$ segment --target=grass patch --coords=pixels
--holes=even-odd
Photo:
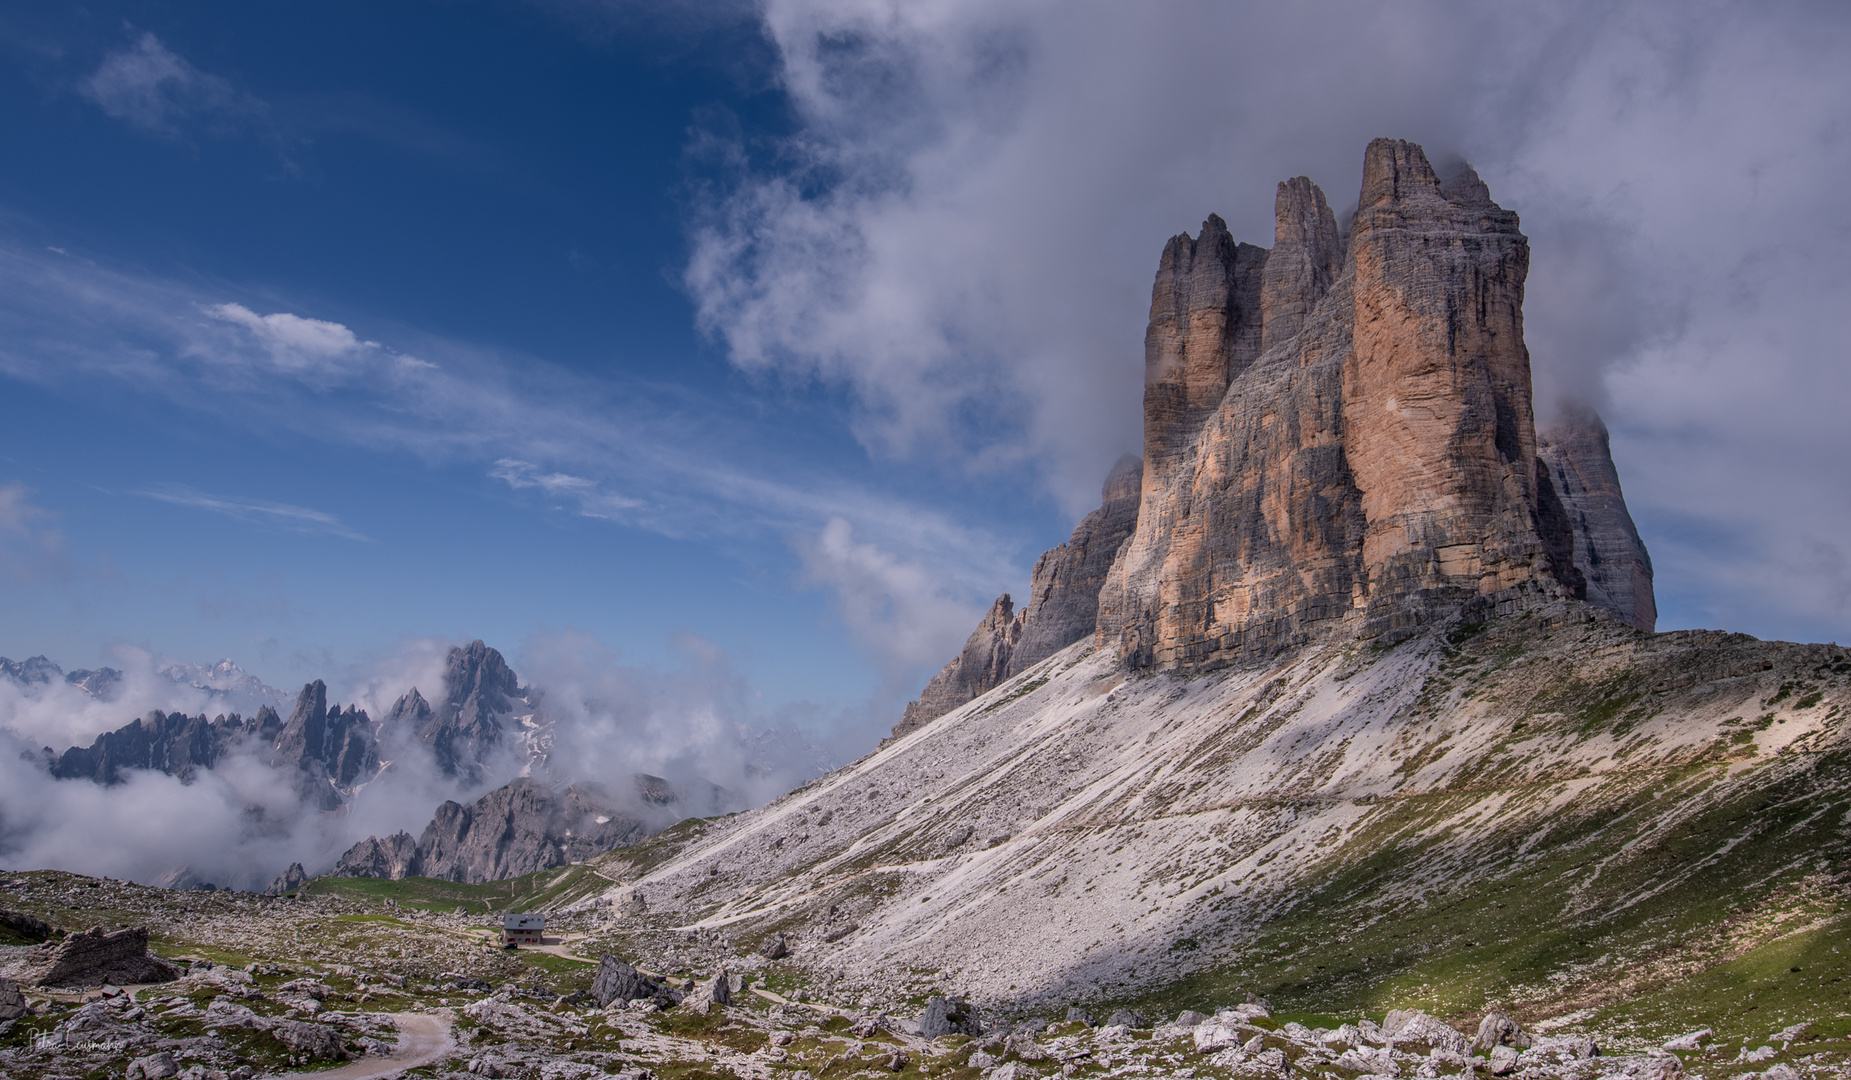
[[[1449,877],[1444,860],[1457,844],[1433,828],[1463,805],[1444,796],[1398,800],[1384,806],[1345,848],[1369,854],[1326,866],[1286,915],[1262,927],[1223,963],[1128,1002],[1152,1017],[1230,1005],[1254,991],[1273,1002],[1276,1017],[1321,1016],[1323,1022],[1380,1016],[1389,1008],[1421,1008],[1443,1017],[1471,1017],[1500,1001],[1523,1020],[1588,1006],[1663,1018],[1646,1024],[1659,1041],[1728,1011],[1732,998],[1790,1022],[1851,1012],[1851,957],[1820,931],[1782,932],[1827,922],[1840,934],[1851,925],[1851,904],[1839,887],[1810,876],[1816,868],[1851,864],[1851,837],[1838,824],[1851,810],[1851,755],[1841,751],[1812,758],[1812,768],[1708,803],[1717,771],[1696,765],[1645,781],[1614,776],[1589,793],[1585,812],[1556,814],[1540,831],[1533,820],[1508,837],[1487,836],[1473,846],[1480,863],[1462,888],[1434,888]],[[1661,820],[1667,805],[1691,808],[1673,823]]]
[[[469,915],[488,915],[505,911],[546,910],[577,898],[589,891],[601,891],[610,885],[589,866],[576,863],[501,881],[478,884],[461,883],[422,877],[409,877],[401,880],[325,877],[317,878],[304,885],[299,893],[306,896],[333,896],[378,906],[391,901],[404,908],[428,911],[451,912],[460,907]]]

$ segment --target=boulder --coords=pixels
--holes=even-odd
[[[779,932],[775,937],[760,945],[758,951],[760,955],[769,960],[776,960],[786,958],[790,953],[790,948],[785,935]]]
[[[179,1067],[171,1053],[163,1051],[132,1060],[126,1071],[127,1080],[169,1080],[179,1074]]]
[[[1065,1023],[1081,1023],[1091,1027],[1094,1021],[1092,1015],[1088,1010],[1077,1007],[1070,1007],[1065,1014]]]
[[[1493,1075],[1500,1076],[1506,1075],[1516,1070],[1519,1059],[1519,1051],[1509,1045],[1496,1045],[1490,1051],[1488,1061],[1488,1068]]]
[[[1464,1035],[1443,1022],[1419,1010],[1397,1010],[1389,1012],[1381,1026],[1384,1034],[1395,1043],[1424,1045],[1463,1057],[1470,1050],[1469,1042]]]
[[[919,1025],[919,1033],[922,1038],[934,1039],[956,1034],[975,1036],[981,1034],[981,1023],[977,1010],[966,1001],[935,996],[929,999]]]
[[[1200,1052],[1215,1051],[1240,1046],[1246,1037],[1246,1033],[1236,1026],[1232,1019],[1225,1020],[1219,1017],[1199,1024],[1192,1029],[1192,1036],[1196,1050]]]
[[[1135,1010],[1120,1009],[1113,1012],[1107,1021],[1107,1026],[1114,1026],[1121,1025],[1131,1028],[1142,1028],[1146,1026],[1143,1016]]]
[[[1524,1049],[1532,1046],[1532,1040],[1512,1018],[1498,1010],[1490,1010],[1481,1021],[1473,1047],[1477,1052],[1488,1053],[1497,1046],[1506,1046]]]
[[[262,1026],[261,1019],[253,1010],[223,998],[213,999],[206,1009],[203,1018],[203,1024],[208,1029],[220,1027],[240,1027],[254,1029]]]
[[[348,1056],[338,1031],[330,1025],[289,1020],[274,1020],[269,1025],[270,1034],[292,1051],[318,1061],[344,1061]]]
[[[31,1011],[17,982],[11,979],[0,978],[0,1022],[13,1021],[29,1015]]]
[[[1663,1049],[1667,1051],[1694,1052],[1702,1049],[1705,1044],[1713,1039],[1713,1030],[1707,1027],[1683,1034],[1670,1040],[1663,1045]]]
[[[1174,1022],[1176,1026],[1184,1028],[1193,1028],[1207,1021],[1208,1017],[1201,1013],[1193,1010],[1184,1010],[1179,1014]]]
[[[634,967],[606,952],[601,958],[591,991],[601,1009],[616,1001],[626,1002],[635,1000],[656,998],[665,994],[665,987],[638,972]]]
[[[0,927],[31,944],[45,942],[53,936],[54,930],[50,925],[31,915],[14,911],[0,910]]]
[[[99,987],[108,983],[149,983],[173,981],[181,976],[178,968],[150,954],[147,947],[148,933],[146,927],[134,927],[112,932],[97,927],[90,930],[68,935],[62,941],[41,945],[27,956],[24,965],[27,985],[46,987]]]

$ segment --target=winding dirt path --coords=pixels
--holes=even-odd
[[[364,1080],[428,1064],[445,1056],[455,1047],[448,1019],[437,1015],[407,1012],[392,1014],[399,1033],[398,1044],[393,1053],[386,1057],[369,1056],[333,1069],[282,1074],[275,1080]]]

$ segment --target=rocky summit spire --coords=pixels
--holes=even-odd
[[[1146,338],[1145,461],[1152,476],[1167,477],[1189,453],[1202,422],[1220,402],[1231,380],[1258,356],[1260,343],[1260,287],[1267,250],[1233,241],[1221,217],[1210,215],[1195,240],[1184,234],[1173,237],[1165,247],[1155,283]]]
[[[443,700],[434,707],[415,687],[399,699],[385,717],[386,727],[414,730],[418,742],[430,749],[437,764],[447,774],[480,779],[486,764],[504,745],[509,718],[519,709],[531,706],[516,676],[498,651],[475,639],[466,646],[451,648],[446,658]]]
[[[1344,243],[1322,192],[1303,177],[1279,185],[1274,249],[1248,257],[1230,241],[1169,242],[1157,272],[1147,347],[1146,470],[1139,519],[1101,591],[1097,639],[1135,666],[1209,666],[1268,655],[1339,627],[1366,638],[1393,640],[1473,602],[1504,609],[1548,598],[1589,598],[1591,587],[1576,544],[1574,500],[1605,487],[1603,481],[1568,491],[1538,454],[1521,307],[1530,251],[1515,214],[1496,205],[1481,179],[1462,161],[1441,178],[1418,145],[1384,138],[1367,147],[1359,206]],[[1242,265],[1259,268],[1258,310],[1243,307],[1232,285],[1222,324],[1211,307],[1180,304],[1181,281],[1205,280],[1203,251],[1222,252],[1223,280],[1238,281]],[[1222,348],[1258,327],[1259,355],[1229,365],[1225,391],[1212,407],[1201,400],[1214,389],[1186,334],[1225,324]],[[1606,605],[1637,624],[1637,606],[1603,583]]]
[[[1278,185],[1272,250],[1235,242],[1218,216],[1166,243],[1157,269],[1146,337],[1145,454],[1136,504],[1108,485],[1104,507],[1036,565],[1035,593],[1025,614],[1011,617],[1007,596],[907,713],[896,735],[964,703],[1072,642],[1071,627],[1095,612],[1094,640],[1133,667],[1204,667],[1264,658],[1332,632],[1391,642],[1470,606],[1507,612],[1541,601],[1586,600],[1645,630],[1654,624],[1650,562],[1627,514],[1602,429],[1580,422],[1538,443],[1521,313],[1530,252],[1516,215],[1495,204],[1485,183],[1461,160],[1440,173],[1414,143],[1378,138],[1365,150],[1359,207],[1344,238],[1323,192],[1305,176]],[[1114,551],[1109,572],[1096,572],[1103,550]]]
[[[1137,522],[1145,463],[1127,454],[1114,465],[1103,486],[1101,507],[1088,515],[1075,528],[1068,541],[1042,554],[1033,569],[1030,600],[1018,614],[1008,593],[999,597],[958,654],[930,681],[918,700],[909,704],[891,736],[897,738],[967,702],[1075,642],[1093,635],[1096,624],[1100,591],[1119,549]]]
[[[1537,466],[1529,356],[1522,334],[1522,302],[1530,252],[1515,215],[1488,201],[1470,207],[1451,203],[1418,145],[1378,138],[1366,152],[1361,206],[1352,224],[1350,256],[1354,268],[1353,345],[1344,362],[1344,443],[1367,521],[1362,557],[1372,629],[1387,630],[1418,622],[1424,609],[1529,584],[1547,585],[1558,580],[1538,520]]]
[[[1321,189],[1303,176],[1279,183],[1275,206],[1275,243],[1264,264],[1260,302],[1262,334],[1261,352],[1297,337],[1307,314],[1325,295],[1342,268],[1344,256],[1334,216]]]

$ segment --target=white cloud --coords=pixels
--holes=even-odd
[[[211,495],[180,484],[167,484],[151,487],[139,492],[142,496],[175,505],[206,510],[242,521],[273,525],[301,532],[329,534],[363,542],[369,539],[341,522],[338,517],[322,511],[272,501],[240,499]]]
[[[66,571],[63,534],[50,524],[56,515],[31,501],[32,490],[17,482],[0,484],[0,568],[9,576],[22,580],[35,580],[51,577],[61,577]]]
[[[297,373],[316,372],[328,375],[346,374],[355,353],[364,349],[378,349],[377,343],[360,341],[349,328],[339,323],[304,317],[285,312],[259,315],[236,302],[201,306],[210,317],[244,328],[281,369]]]
[[[630,523],[640,519],[636,511],[646,506],[642,501],[607,492],[595,480],[559,472],[546,472],[530,463],[513,459],[499,459],[488,473],[491,477],[502,480],[515,490],[537,489],[549,496],[572,504],[581,516]]]
[[[143,33],[131,46],[109,53],[94,73],[80,85],[81,92],[111,117],[153,134],[175,137],[192,121],[220,127],[260,120],[268,110],[262,102],[235,89],[225,79],[201,71],[166,47],[153,33]]]
[[[803,561],[806,582],[831,589],[840,615],[853,632],[856,644],[876,662],[886,679],[888,692],[901,685],[918,669],[939,667],[957,651],[984,610],[926,566],[898,557],[876,545],[856,539],[852,524],[841,518],[831,518],[817,534],[797,536],[793,542]]]

